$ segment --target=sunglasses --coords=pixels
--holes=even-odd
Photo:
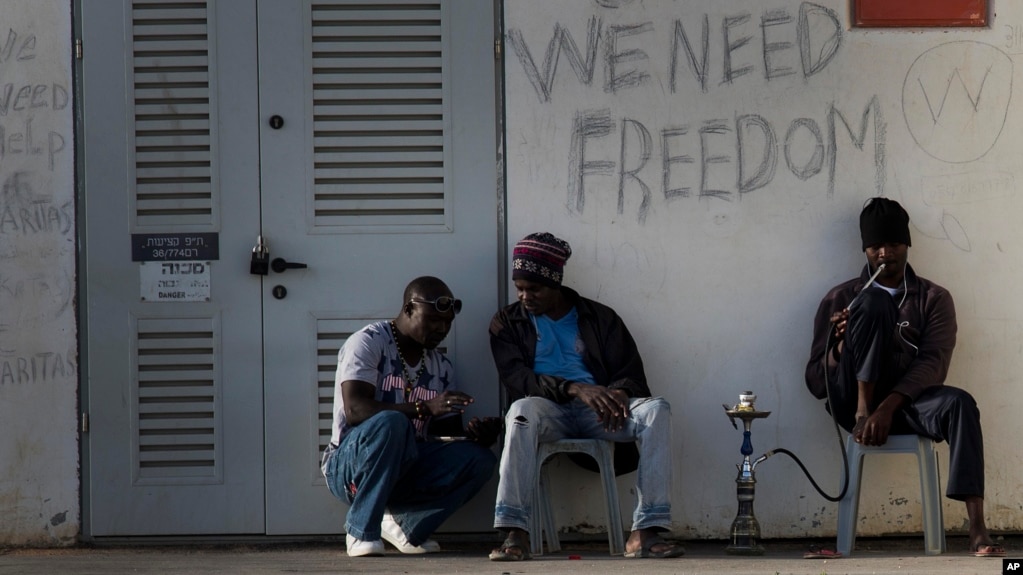
[[[434,300],[427,300],[412,298],[409,303],[415,303],[432,304],[437,311],[441,313],[446,313],[451,310],[453,310],[454,314],[458,314],[462,308],[462,300],[446,296],[442,296]]]

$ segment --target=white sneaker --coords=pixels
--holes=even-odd
[[[399,550],[402,554],[419,554],[436,553],[441,550],[439,544],[433,540],[428,540],[419,546],[415,546],[411,545],[401,528],[389,513],[385,513],[381,525],[381,530],[382,538],[390,543]]]
[[[382,540],[370,541],[365,541],[357,539],[353,535],[349,534],[346,536],[347,552],[350,557],[373,556],[383,556],[385,549]]]

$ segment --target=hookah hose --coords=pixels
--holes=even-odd
[[[827,403],[838,438],[842,455],[844,479],[842,488],[837,496],[830,496],[820,487],[803,463],[793,452],[783,448],[775,448],[762,455],[759,462],[777,453],[782,453],[793,459],[818,493],[825,499],[832,502],[839,502],[845,495],[849,485],[849,467],[848,458],[837,419],[831,406],[830,389],[827,366],[825,365],[824,373],[826,388]],[[825,348],[825,363],[831,351],[831,337],[832,331],[829,330]]]
[[[807,478],[819,494],[828,501],[838,502],[845,496],[849,483],[849,467],[848,458],[838,422],[832,406],[830,395],[830,384],[826,362],[828,357],[832,352],[831,338],[835,328],[829,330],[826,340],[824,360],[825,362],[824,373],[827,403],[837,435],[842,456],[844,477],[842,489],[838,495],[834,497],[830,496],[821,489],[800,459],[792,452],[783,448],[776,448],[764,454],[758,461],[762,461],[776,453],[783,453],[792,458],[799,466]],[[881,263],[846,308],[847,310],[853,307],[863,292],[870,287],[885,268],[887,264]],[[839,342],[835,342],[836,348]]]

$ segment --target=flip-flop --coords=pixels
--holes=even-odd
[[[640,549],[636,551],[623,553],[625,558],[670,558],[679,557],[685,554],[685,549],[681,545],[669,543],[660,537],[654,537],[647,541],[645,545]],[[653,547],[662,544],[670,546],[662,551],[653,551]]]
[[[982,544],[977,547],[977,549],[971,552],[971,555],[977,557],[1006,557],[1006,552],[1004,547],[998,544]]]
[[[506,538],[501,546],[491,551],[488,558],[492,561],[502,562],[521,561],[531,559],[531,555],[528,549],[522,545],[511,540],[511,538]],[[515,549],[517,552],[510,552]]]
[[[816,545],[811,545],[808,551],[803,556],[804,559],[836,559],[844,557],[841,553],[834,550],[820,547]]]

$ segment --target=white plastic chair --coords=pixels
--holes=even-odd
[[[544,465],[548,458],[559,453],[584,453],[592,457],[598,465],[602,481],[607,521],[608,536],[611,556],[624,554],[624,537],[613,461],[614,445],[613,441],[590,439],[563,439],[559,441],[540,443],[537,453],[537,479],[534,490],[533,512],[530,527],[530,546],[532,555],[542,555],[543,551],[542,531],[546,533],[549,552],[558,552],[561,548],[549,495],[550,480]]]
[[[938,456],[934,441],[927,437],[914,435],[891,435],[884,446],[864,446],[855,442],[850,434],[846,441],[846,449],[849,462],[849,487],[839,506],[837,551],[848,557],[852,553],[855,541],[863,463],[865,455],[899,453],[916,455],[919,468],[923,517],[923,526],[926,555],[937,555],[946,551],[946,542],[943,524],[943,513],[939,481]]]

